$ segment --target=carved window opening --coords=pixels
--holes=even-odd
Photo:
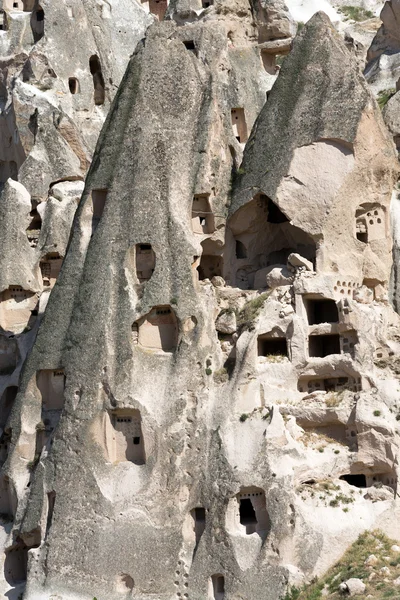
[[[8,29],[7,17],[6,14],[4,10],[0,10],[0,31],[7,31]]]
[[[192,229],[194,233],[202,235],[207,234],[212,234],[215,230],[215,226],[214,215],[212,211],[208,194],[200,194],[193,197],[192,212]]]
[[[317,299],[304,297],[304,299],[309,325],[313,325],[325,323],[339,323],[339,314],[336,302],[330,299]]]
[[[74,77],[70,77],[68,81],[69,90],[72,95],[78,94],[79,92],[79,83],[78,79]]]
[[[265,335],[260,335],[258,338],[258,356],[263,357],[275,357],[277,356],[288,357],[287,341],[285,337],[272,337],[267,334]]]
[[[41,259],[40,263],[40,267],[42,278],[43,286],[46,288],[52,289],[54,286],[60,272],[63,260],[61,256],[57,253],[48,253]]]
[[[196,545],[198,544],[205,530],[206,524],[206,512],[204,507],[195,507],[191,512],[193,518],[195,535]]]
[[[244,143],[247,141],[248,137],[247,127],[244,108],[232,108],[231,111],[231,119],[233,131],[234,135],[239,143]]]
[[[137,339],[137,345],[146,348],[167,353],[171,353],[176,349],[178,342],[178,325],[175,312],[169,305],[164,306],[159,306],[155,307],[146,315],[133,324],[132,328],[133,338],[133,344]]]
[[[367,203],[360,205],[356,212],[356,238],[360,241],[366,244],[374,240],[383,239],[386,237],[386,213],[384,208],[378,204],[370,204]]]
[[[138,410],[125,409],[112,414],[112,423],[114,430],[114,462],[128,461],[138,465],[145,465],[146,459],[144,441],[141,424],[141,416]]]
[[[93,234],[100,222],[105,207],[108,191],[107,189],[93,189],[91,193],[92,205],[92,214],[93,212],[92,221],[92,232]]]
[[[223,600],[225,596],[225,579],[223,575],[219,574],[215,574],[211,576],[210,586],[210,592],[209,597],[215,600]]]
[[[237,260],[238,259],[246,259],[247,257],[247,251],[246,247],[241,241],[237,240],[236,239],[236,244],[235,251]]]
[[[105,100],[105,85],[100,61],[98,55],[92,55],[89,60],[90,72],[93,78],[94,94],[94,101],[95,105],[103,105]]]
[[[42,408],[46,411],[62,411],[64,404],[65,376],[63,369],[55,370],[49,370],[47,369],[38,371],[37,376],[37,386],[41,394],[42,400]]]
[[[139,281],[141,283],[148,281],[151,277],[155,269],[156,256],[152,248],[151,244],[136,244],[136,250],[135,254],[136,258],[136,274]]]
[[[194,41],[192,40],[184,40],[183,43],[185,46],[185,47],[187,50],[195,52],[196,51],[196,47]]]
[[[40,233],[42,225],[42,220],[40,215],[37,209],[38,203],[33,200],[32,203],[32,209],[30,213],[31,220],[28,227],[26,231],[27,236],[31,247],[36,248],[38,243]]]
[[[326,335],[313,335],[309,336],[309,357],[318,357],[322,358],[334,354],[340,354],[340,336],[337,334],[330,334]]]
[[[168,7],[168,0],[149,0],[149,9],[150,13],[157,17],[159,21],[163,20]]]
[[[45,13],[40,5],[35,9],[33,11],[31,17],[31,27],[35,43],[39,41],[44,35]]]

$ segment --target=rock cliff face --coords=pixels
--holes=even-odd
[[[4,154],[4,178],[0,199],[1,365],[0,512],[3,553],[0,592],[4,597],[31,600],[111,599],[276,600],[284,596],[288,585],[322,574],[368,528],[378,528],[400,540],[397,500],[400,324],[397,312],[397,270],[396,187],[398,164],[394,143],[359,67],[359,63],[324,13],[316,13],[294,39],[295,24],[283,3],[237,0],[150,2],[93,3],[81,1],[18,7],[32,12],[16,11],[4,3],[4,54],[14,52],[12,60],[4,60],[4,131],[13,124],[13,141]],[[68,19],[88,34],[69,53]],[[96,147],[94,143],[109,107]]]

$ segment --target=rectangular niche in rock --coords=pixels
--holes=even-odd
[[[151,278],[155,268],[156,257],[151,245],[152,244],[145,243],[141,244],[136,244],[136,250],[135,254],[136,258],[136,274],[138,279],[140,283],[147,281]]]
[[[113,428],[113,447],[111,451],[110,461],[114,462],[128,461],[138,465],[144,465],[146,461],[144,441],[141,424],[141,418],[140,411],[135,409],[126,409],[117,411],[111,414],[111,421]]]
[[[193,518],[196,544],[196,546],[199,542],[201,537],[205,530],[206,524],[206,512],[204,507],[195,507],[191,512]]]
[[[305,296],[304,299],[304,304],[306,309],[309,325],[314,325],[324,323],[338,323],[339,317],[338,309],[335,301],[331,299],[314,298]]]
[[[199,276],[199,280],[211,279],[215,276],[222,276],[223,256],[208,255],[203,253],[200,260],[200,263],[197,269]]]
[[[178,340],[178,324],[174,310],[169,305],[164,306],[156,306],[146,315],[137,321],[137,328],[135,322],[132,327],[133,334],[137,341],[137,345],[146,348],[167,353],[173,352],[177,346]],[[138,336],[134,335],[138,328]]]
[[[159,21],[163,20],[168,7],[168,0],[149,0],[149,9],[150,13],[157,17]]]
[[[104,210],[107,197],[108,191],[107,189],[93,189],[91,193],[92,205],[92,231],[94,232],[98,225],[101,219]]]
[[[334,354],[340,354],[340,336],[337,334],[329,334],[327,335],[313,335],[309,336],[309,357],[325,357]]]
[[[192,229],[194,233],[202,235],[207,234],[212,234],[215,230],[214,216],[211,207],[208,194],[201,194],[193,196],[192,213]]]
[[[273,337],[269,334],[266,334],[258,336],[257,346],[258,344],[258,356],[261,357],[271,358],[278,357],[288,357],[287,341],[285,337]]]
[[[50,289],[54,287],[55,283],[60,272],[63,260],[59,254],[55,252],[56,253],[49,253],[42,257],[40,264],[40,268],[42,276],[43,286]]]
[[[219,574],[215,574],[211,576],[209,583],[209,589],[208,598],[211,600],[223,600],[225,596],[225,579],[223,575]]]
[[[250,535],[254,533],[259,533],[260,537],[265,538],[269,531],[270,527],[270,521],[266,506],[265,492],[259,488],[250,488],[246,489],[242,489],[240,493],[235,497],[238,504],[239,527],[246,535]]]
[[[360,241],[366,244],[374,240],[385,238],[387,234],[386,227],[386,214],[384,208],[377,204],[372,205],[366,204],[361,204],[356,212],[356,238]]]
[[[64,400],[65,378],[64,370],[60,369],[56,370],[42,370],[37,373],[37,385],[42,397],[42,411],[62,410],[64,405]]]
[[[235,108],[231,109],[231,119],[234,136],[235,136],[239,143],[244,143],[247,141],[248,137],[247,127],[244,108],[240,107],[241,108]]]

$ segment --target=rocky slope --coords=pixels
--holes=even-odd
[[[3,2],[2,65],[4,87],[0,257],[1,305],[0,507],[3,569],[0,574],[0,595],[31,600],[111,599],[275,600],[333,565],[362,532],[375,527],[400,540],[397,492],[400,405],[399,401],[398,232],[398,160],[393,138],[360,68],[363,54],[349,38],[340,34],[325,13],[317,12],[295,37],[296,23],[283,2],[173,0],[169,3],[75,1],[12,6]],[[386,16],[374,44],[389,53]],[[79,44],[68,43],[80,28]]]

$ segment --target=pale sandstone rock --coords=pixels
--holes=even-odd
[[[374,555],[372,554],[366,559],[364,564],[367,566],[373,566],[377,564],[378,562],[378,558]]]
[[[396,552],[400,552],[400,546],[396,545],[392,545],[391,547],[391,551]]]
[[[355,578],[351,578],[339,585],[339,589],[341,593],[344,593],[350,596],[364,595],[366,586],[361,579]]]
[[[218,317],[215,324],[217,331],[227,334],[231,334],[235,332],[237,328],[236,317],[235,313],[233,311],[225,312]]]

